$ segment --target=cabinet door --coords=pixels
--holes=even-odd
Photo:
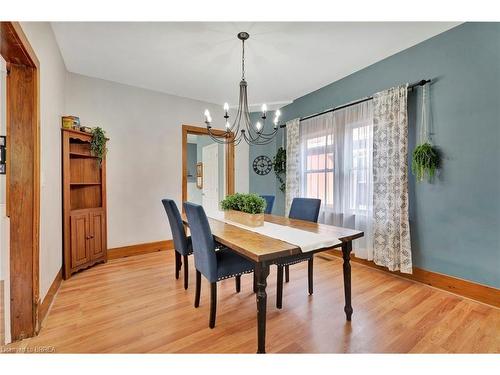
[[[90,253],[91,259],[103,258],[106,248],[105,234],[106,236],[105,227],[105,216],[104,211],[94,211],[89,213],[90,219]]]
[[[71,268],[75,268],[90,261],[90,251],[88,238],[89,228],[89,222],[87,213],[80,214],[74,214],[70,216],[71,240]]]

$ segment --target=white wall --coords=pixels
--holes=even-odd
[[[181,187],[182,155],[181,132],[182,124],[203,126],[203,110],[208,107],[214,119],[222,119],[222,108],[216,105],[75,74],[68,72],[66,82],[66,114],[80,117],[82,125],[99,126],[105,129],[110,140],[108,145],[107,164],[108,234],[108,247],[110,248],[162,240],[172,238],[161,200],[165,197],[171,197],[180,205],[182,192]],[[248,191],[248,147],[239,145],[236,151],[235,184],[238,191]]]
[[[60,133],[61,117],[64,113],[64,85],[66,69],[57,44],[50,24],[45,22],[22,22],[21,26],[35,52],[40,63],[40,131],[41,153],[41,186],[40,213],[41,217],[40,224],[40,298],[44,298],[50,286],[62,265],[62,241],[61,237],[62,229],[61,194],[61,137]]]

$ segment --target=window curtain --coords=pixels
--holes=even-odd
[[[302,121],[300,125],[299,194],[305,197],[320,198],[322,203],[318,222],[361,230],[365,233],[364,237],[354,242],[353,247],[356,256],[365,259],[373,260],[373,184],[372,162],[373,150],[373,113],[371,100],[353,106]]]
[[[408,132],[407,109],[407,84],[374,94],[373,103],[373,163],[374,193],[373,197],[374,213],[374,262],[379,265],[387,267],[391,271],[399,270],[405,273],[412,273],[412,266],[408,206]]]
[[[300,120],[299,118],[286,122],[286,143],[287,141],[286,152],[287,157],[286,164],[286,182],[285,205],[285,214],[288,216],[293,198],[299,197],[299,179],[300,175],[299,164],[299,126]]]

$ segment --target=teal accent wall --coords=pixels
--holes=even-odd
[[[434,183],[416,183],[413,174],[409,178],[410,200],[410,220],[414,266],[435,272],[446,274],[499,288],[500,284],[500,29],[500,23],[465,23],[300,98],[281,109],[285,121],[304,116],[349,102],[402,83],[431,78],[430,103],[432,140],[441,150],[443,157],[443,168]],[[420,112],[421,88],[409,94],[410,153],[414,148]],[[250,175],[250,188],[257,192],[272,191],[271,180],[263,180],[252,171]],[[250,150],[250,164],[257,152],[274,152],[271,144],[266,150]],[[283,196],[277,195],[276,213],[282,214]],[[307,79],[307,73],[295,79]]]
[[[279,135],[273,142],[267,145],[259,146],[251,146],[249,149],[249,162],[250,166],[249,191],[258,194],[273,195],[276,197],[273,209],[273,214],[283,215],[284,211],[284,194],[279,189],[279,184],[273,169],[269,174],[262,176],[255,173],[253,169],[253,162],[256,157],[264,154],[273,160],[277,150],[282,144],[282,140],[281,135],[284,131],[280,130]],[[266,132],[270,132],[273,126],[272,121],[274,117],[274,112],[270,112],[267,116],[268,120],[266,126]],[[251,113],[251,119],[252,123],[256,123],[258,120],[262,122],[260,113]]]
[[[188,143],[187,146],[187,164],[188,174],[187,181],[190,182],[196,182],[196,175],[197,153],[197,145],[192,143]]]

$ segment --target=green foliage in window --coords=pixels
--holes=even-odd
[[[264,213],[266,206],[266,200],[257,194],[245,194],[237,193],[232,195],[227,196],[224,200],[221,201],[221,208],[224,210],[232,210],[239,211],[251,214],[259,214]]]
[[[277,152],[273,159],[273,166],[275,174],[277,179],[280,183],[280,190],[284,193],[286,189],[285,177],[286,175],[286,150],[282,147],[280,147]]]
[[[433,178],[437,169],[439,168],[440,164],[440,160],[439,153],[436,148],[432,146],[429,142],[427,142],[417,146],[413,152],[412,171],[416,178],[419,182],[423,181],[426,175],[428,176],[429,180]]]

